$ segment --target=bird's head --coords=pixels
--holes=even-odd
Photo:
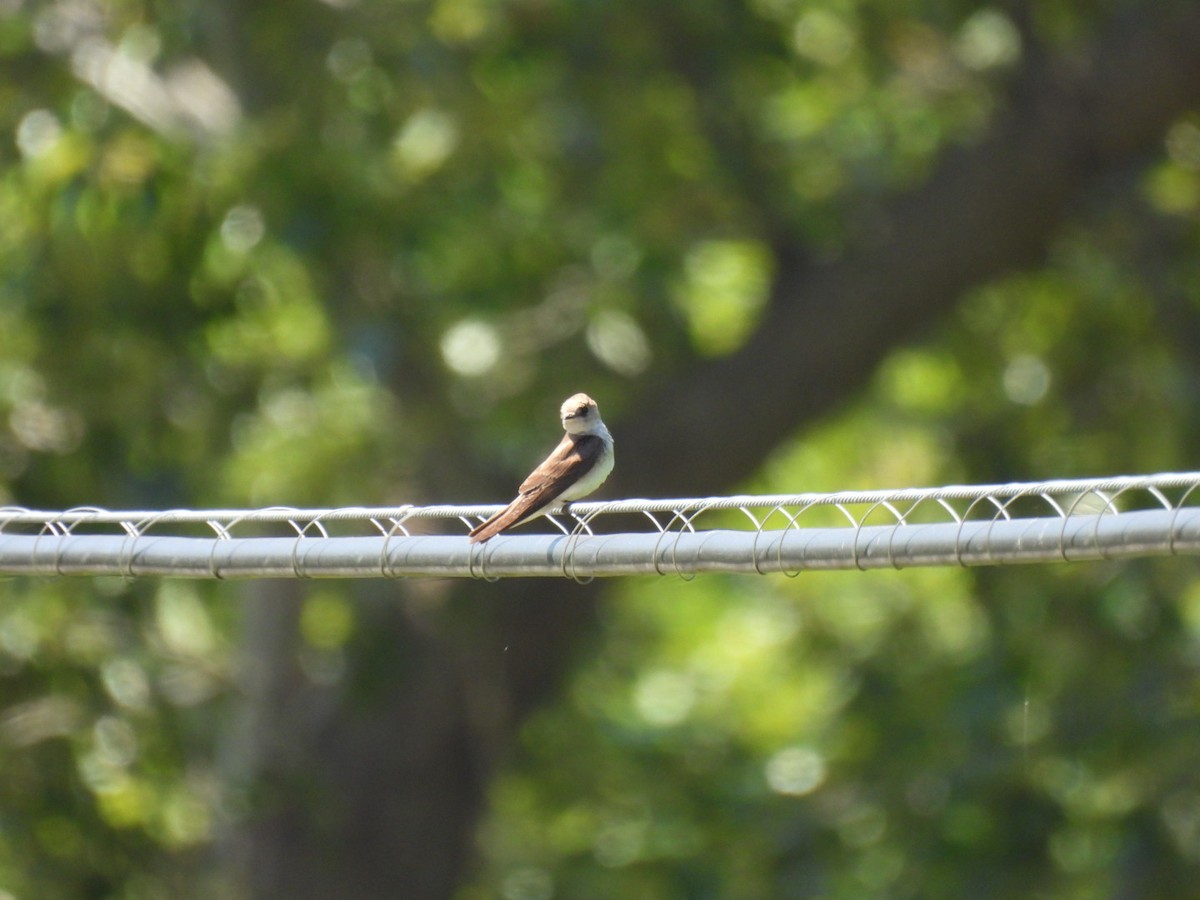
[[[563,427],[569,434],[579,434],[591,432],[602,423],[597,404],[587,395],[583,393],[577,393],[565,401],[560,410],[560,415]]]

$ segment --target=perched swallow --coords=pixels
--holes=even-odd
[[[517,497],[506,507],[473,529],[469,534],[471,543],[484,542],[494,536],[543,513],[546,508],[586,496],[600,486],[612,471],[615,459],[613,438],[602,421],[597,404],[587,394],[577,393],[564,402],[560,410],[561,421],[566,434],[556,448],[520,485]]]

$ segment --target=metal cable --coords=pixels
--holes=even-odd
[[[1184,554],[1200,551],[1200,473],[1163,474],[1003,484],[779,495],[576,502],[552,512],[559,534],[539,535],[534,525],[474,546],[465,540],[465,530],[501,508],[489,505],[116,511],[87,507],[54,512],[12,507],[0,507],[0,574],[211,577],[394,577],[421,575],[476,577],[553,576],[585,581],[598,576],[643,573],[691,578],[700,571],[797,574],[807,569],[859,569],[943,565],[970,566]],[[605,519],[621,514],[648,525],[645,531],[605,533]]]

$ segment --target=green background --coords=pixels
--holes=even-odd
[[[851,0],[656,3],[643,0],[287,0],[280,2],[0,2],[0,502],[47,509],[499,502],[558,438],[557,404],[579,389],[597,398],[617,441],[618,464],[604,497],[883,488],[1195,469],[1200,422],[1200,14],[1194,2]],[[1013,568],[573,582],[212,582],[66,578],[0,580],[0,898],[324,897],[505,898],[1193,897],[1200,874],[1200,580],[1190,559]]]

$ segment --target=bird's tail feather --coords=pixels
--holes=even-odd
[[[469,538],[471,543],[479,543],[487,540],[509,527],[516,524],[522,516],[522,512],[509,507],[494,515],[470,531]]]
[[[536,498],[522,497],[474,528],[468,533],[471,544],[483,542],[508,529],[541,515],[550,504],[548,500],[540,500]]]

